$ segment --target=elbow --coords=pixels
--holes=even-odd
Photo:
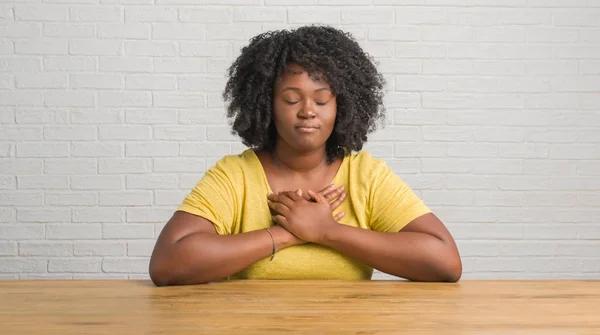
[[[445,257],[442,258],[442,264],[440,267],[440,282],[446,282],[455,283],[459,281],[462,276],[462,262],[460,256],[457,251],[455,251],[450,253]]]
[[[157,258],[153,256],[150,261],[149,268],[149,275],[152,282],[155,286],[160,287],[170,285],[172,281],[170,273],[168,269],[164,266],[164,262],[160,262]]]

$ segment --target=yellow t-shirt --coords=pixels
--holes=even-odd
[[[210,168],[186,197],[177,210],[200,216],[214,223],[217,233],[221,235],[242,233],[262,229],[273,225],[271,215],[266,196],[271,190],[262,166],[253,149],[248,149],[237,155],[227,155]],[[429,212],[429,208],[413,192],[408,185],[391,170],[383,160],[374,158],[366,150],[346,156],[332,182],[337,186],[345,185],[347,196],[343,203],[335,212],[344,211],[345,215],[339,222],[346,225],[383,232],[397,232],[414,219]],[[230,279],[343,279],[348,280],[371,279],[373,268],[329,248],[316,244],[310,243],[290,247],[277,252],[273,261],[268,257],[231,276]]]

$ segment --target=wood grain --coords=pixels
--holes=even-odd
[[[600,334],[600,281],[463,281],[455,284],[417,283],[398,281],[235,281],[201,285],[157,288],[147,281],[0,281],[0,334],[167,334],[215,333],[224,334],[308,333],[373,334],[578,334]]]

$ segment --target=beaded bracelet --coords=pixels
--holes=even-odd
[[[273,245],[272,253],[270,261],[272,261],[274,257],[276,252],[277,252],[277,248],[276,247],[274,238],[269,228],[264,228],[269,234],[271,236]]]

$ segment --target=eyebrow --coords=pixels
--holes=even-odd
[[[280,93],[282,93],[288,90],[301,91],[299,88],[295,87],[286,87],[286,88],[280,91]],[[324,87],[322,88],[317,89],[313,92],[318,92],[326,90],[330,91],[332,90],[326,87]]]

